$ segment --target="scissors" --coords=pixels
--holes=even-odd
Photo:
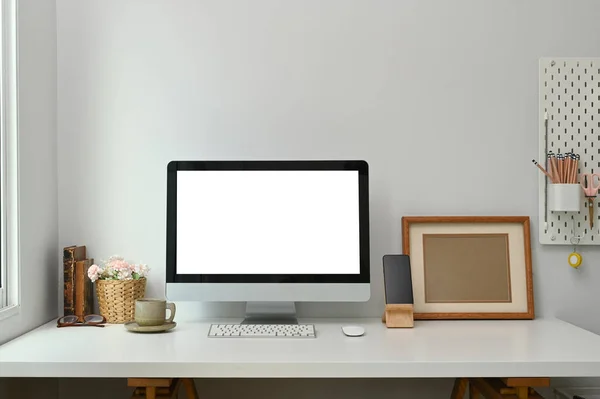
[[[589,173],[581,174],[581,185],[583,189],[585,195],[588,199],[589,219],[591,228],[593,227],[594,211],[594,200],[597,195],[600,188],[600,173],[595,173],[591,174]]]

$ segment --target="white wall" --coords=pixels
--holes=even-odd
[[[57,179],[56,84],[56,5],[54,1],[20,0],[18,9],[19,19],[19,127],[20,133],[19,144],[20,200],[21,312],[16,316],[0,321],[0,344],[5,342],[50,320],[57,316],[56,299],[59,291],[57,283],[58,229]]]
[[[581,248],[585,263],[579,272],[571,269],[565,259],[571,248],[539,246],[537,234],[537,171],[529,162],[537,153],[537,59],[546,56],[600,56],[599,1],[538,0],[370,1],[347,0],[287,2],[273,0],[243,1],[155,0],[57,0],[58,34],[58,152],[59,246],[84,243],[97,260],[117,253],[153,267],[147,295],[164,295],[166,163],[172,159],[357,158],[370,162],[371,196],[372,300],[366,304],[307,305],[300,308],[302,315],[380,315],[382,307],[381,255],[401,252],[400,218],[404,215],[442,215],[465,214],[531,215],[535,294],[538,315],[556,315],[600,333],[599,290],[598,248]],[[178,319],[213,313],[242,314],[240,306],[202,307],[178,303]]]
[[[577,273],[565,264],[569,248],[542,247],[537,242],[537,173],[529,161],[537,152],[537,62],[541,56],[599,56],[600,30],[595,22],[600,6],[596,1],[495,1],[328,1],[280,2],[275,0],[245,1],[90,1],[58,0],[58,109],[60,244],[85,243],[97,259],[116,253],[152,266],[149,295],[162,295],[164,282],[166,164],[171,159],[360,158],[370,162],[373,299],[365,305],[303,306],[301,312],[314,315],[378,315],[382,309],[381,255],[401,251],[400,217],[404,215],[491,214],[532,216],[537,314],[557,314],[600,329],[600,316],[590,318],[600,295],[593,287],[600,281],[599,271],[592,264],[598,248],[582,249],[587,264]],[[179,317],[196,316],[192,308],[181,310]]]

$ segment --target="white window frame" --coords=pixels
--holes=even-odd
[[[20,305],[20,277],[18,201],[19,197],[18,174],[18,140],[17,85],[18,79],[17,0],[0,0],[0,16],[1,20],[0,39],[2,55],[0,74],[0,111],[1,115],[0,132],[0,140],[2,140],[2,150],[0,156],[0,166],[2,170],[0,181],[1,188],[2,202],[0,209],[2,213],[2,231],[0,263],[2,270],[3,288],[0,289],[0,320],[4,319],[19,313]]]

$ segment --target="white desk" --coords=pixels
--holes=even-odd
[[[571,377],[600,376],[600,336],[558,320],[512,321],[416,321],[414,329],[386,329],[379,319],[361,319],[338,321],[314,319],[300,322],[315,322],[318,337],[314,339],[207,338],[210,322],[239,322],[239,320],[211,320],[195,323],[180,323],[172,332],[152,335],[127,332],[122,325],[110,325],[104,328],[86,327],[57,328],[53,321],[0,347],[0,377],[197,377],[294,377],[341,378],[364,377],[370,378],[391,377]],[[340,326],[351,322],[365,325],[368,333],[359,339],[342,336]]]

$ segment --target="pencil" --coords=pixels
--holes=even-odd
[[[559,183],[563,182],[564,164],[564,158],[562,154],[560,153],[557,155],[558,159],[558,168],[559,176],[558,181]]]
[[[550,151],[547,155],[547,170],[551,176],[553,178],[550,180],[554,180],[554,165],[553,160],[554,154],[551,152]]]
[[[551,175],[534,159],[532,159],[532,162],[548,177],[553,184],[554,182]]]
[[[573,160],[572,158],[573,165],[571,173],[571,181],[574,185],[576,182],[577,170],[577,166],[576,161],[575,154],[573,154]]]
[[[569,153],[567,153],[565,158],[566,168],[564,183],[570,183],[571,175],[572,162],[571,161],[571,154]]]
[[[554,177],[553,182],[558,182],[558,176],[559,171],[558,170],[558,159],[557,161],[556,157],[552,157],[552,166],[554,170]]]
[[[561,183],[565,183],[566,169],[566,157],[563,155],[562,154],[561,161],[561,178],[559,182]]]

